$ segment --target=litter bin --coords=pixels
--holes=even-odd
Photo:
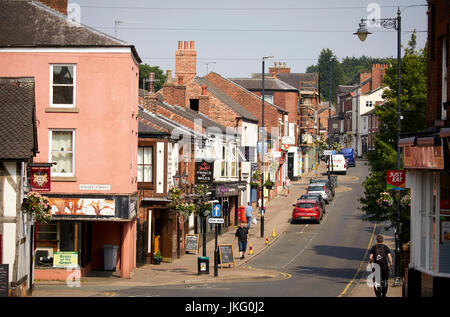
[[[198,275],[205,274],[209,275],[209,257],[198,257]]]
[[[103,245],[104,255],[104,270],[107,271],[115,271],[116,262],[117,258],[117,254],[118,246],[114,245]]]

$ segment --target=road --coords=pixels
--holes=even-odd
[[[188,293],[190,297],[322,297],[336,297],[350,290],[349,284],[355,276],[368,247],[374,224],[362,220],[362,213],[358,208],[359,204],[358,200],[363,191],[361,184],[368,174],[368,170],[363,161],[358,161],[356,167],[349,169],[347,176],[339,179],[339,187],[347,190],[337,193],[335,197],[327,207],[327,211],[321,224],[291,224],[286,233],[281,237],[268,249],[248,262],[250,267],[276,270],[283,273],[284,278],[277,280],[254,281],[238,283],[228,283],[162,286],[154,287],[138,287],[114,291],[117,296],[144,296],[185,297]]]

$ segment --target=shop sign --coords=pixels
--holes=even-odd
[[[53,261],[53,267],[58,268],[78,268],[78,252],[54,252]]]
[[[214,165],[215,164],[204,161],[200,162],[196,162],[195,165],[195,171],[196,183],[197,183],[209,184],[213,182]]]
[[[49,192],[51,189],[51,167],[49,166],[30,166],[30,187],[31,191],[42,192]]]
[[[49,203],[51,207],[51,211],[52,215],[59,216],[115,216],[115,203],[114,199],[85,198],[54,198],[49,198]]]
[[[388,170],[386,179],[387,183],[387,189],[390,190],[403,190],[407,187],[405,186],[406,182],[406,174],[404,170]]]
[[[404,161],[404,167],[412,169],[444,169],[443,145],[439,146],[405,146],[403,151]]]

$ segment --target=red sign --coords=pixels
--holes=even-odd
[[[406,188],[405,184],[406,182],[406,172],[403,170],[388,170],[387,173],[387,189],[392,190],[401,190]]]
[[[42,192],[49,192],[51,189],[51,169],[50,167],[38,166],[30,166],[30,183],[31,191]]]

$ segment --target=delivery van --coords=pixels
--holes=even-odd
[[[332,155],[328,160],[327,165],[327,171],[328,169],[333,173],[339,173],[346,174],[347,170],[347,162],[343,154],[337,154],[336,155]]]
[[[347,160],[348,166],[355,166],[355,156],[353,148],[344,148],[338,153],[343,155]]]

